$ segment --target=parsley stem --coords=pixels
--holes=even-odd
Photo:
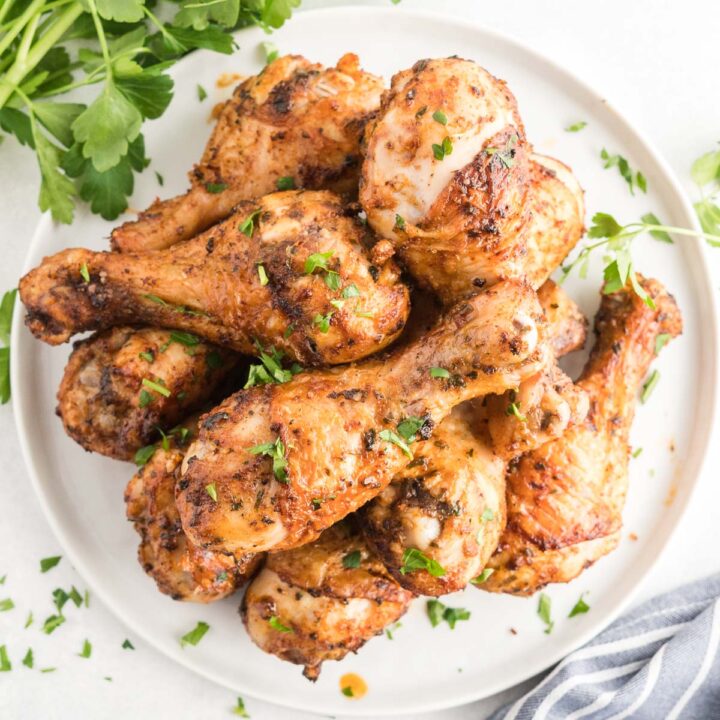
[[[80,2],[75,2],[58,14],[56,19],[52,25],[47,31],[33,46],[22,63],[15,61],[0,84],[0,109],[4,106],[24,77],[30,73],[82,13],[83,7]],[[9,36],[5,36],[0,43],[0,55],[8,47],[4,44]],[[42,2],[34,1],[30,7],[42,5]],[[16,32],[11,41],[17,34]]]
[[[87,0],[90,10],[98,39],[101,49],[105,65],[110,79],[113,77],[113,70],[106,38],[105,35],[96,6],[95,0]]]
[[[44,6],[44,0],[34,0],[21,15],[10,23],[7,33],[0,42],[0,55],[3,54],[29,22],[31,22],[36,16],[41,14]],[[8,8],[3,7],[0,12],[7,11]],[[4,4],[10,5],[13,3],[9,2]]]
[[[713,247],[720,247],[720,235],[717,235],[700,231],[679,227],[662,225],[639,223],[634,223],[635,226],[648,231],[656,230],[681,235],[692,237],[703,238]]]

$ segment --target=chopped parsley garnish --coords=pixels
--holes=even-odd
[[[524,423],[527,422],[527,417],[520,412],[520,402],[511,402],[506,409],[506,414],[510,416],[515,416],[519,421]]]
[[[348,697],[354,697],[354,695],[353,690],[351,686],[346,686],[341,688],[341,690],[342,694]]]
[[[34,656],[33,651],[30,647],[26,653],[22,661],[22,664],[27,667],[32,669],[34,666]]]
[[[486,154],[491,157],[497,157],[506,168],[510,168],[513,167],[515,160],[515,147],[518,137],[514,135],[507,140],[505,147],[501,149],[494,147],[489,147],[484,150]]]
[[[367,318],[372,318],[374,317],[374,313],[369,311],[356,310],[354,314],[358,317]]]
[[[334,291],[338,291],[341,286],[341,278],[339,274],[335,271],[329,270],[326,274],[324,279],[325,283],[330,290]]]
[[[473,584],[478,585],[484,583],[494,572],[494,568],[485,568],[481,573],[470,581]]]
[[[259,279],[260,285],[264,286],[268,285],[269,279],[265,268],[262,263],[257,263],[257,271]]]
[[[43,574],[58,565],[62,558],[61,556],[56,556],[52,557],[41,559],[40,564],[40,569]]]
[[[42,673],[50,673],[55,672],[57,668],[53,667],[46,667],[48,668],[43,668],[39,671]]]
[[[666,333],[661,333],[656,336],[655,341],[654,349],[657,356],[664,346],[669,342],[671,338],[670,334]]]
[[[0,340],[5,346],[0,348],[0,404],[4,404],[8,402],[11,396],[10,375],[10,333],[14,306],[17,293],[17,289],[13,289],[4,293],[0,306]]]
[[[233,714],[243,718],[250,718],[250,716],[247,712],[242,697],[237,697],[237,704],[233,710]]]
[[[24,627],[24,629],[26,629],[31,626],[34,620],[34,617],[32,612],[30,612],[26,620]]]
[[[90,642],[86,639],[83,644],[82,651],[78,655],[83,658],[88,659],[91,657],[92,651],[92,646]]]
[[[418,119],[420,118],[427,112],[428,108],[427,106],[423,106],[415,113],[415,117]]]
[[[143,378],[142,385],[151,390],[167,398],[171,396],[171,391],[167,388],[162,380],[158,378],[157,381],[150,380],[146,378]]]
[[[625,180],[629,187],[630,191],[634,196],[634,188],[638,187],[643,193],[647,193],[647,180],[641,172],[633,172],[626,158],[618,154],[614,155],[610,155],[604,147],[601,152],[601,158],[604,162],[603,168],[608,169],[616,166],[620,174]]]
[[[200,620],[194,629],[190,631],[180,638],[180,643],[181,647],[188,645],[196,646],[208,631],[211,627],[206,623]]]
[[[408,445],[398,434],[391,430],[386,429],[379,432],[378,437],[382,440],[394,444],[399,447],[408,458],[413,459],[413,454]]]
[[[640,397],[641,403],[645,404],[651,395],[660,379],[660,373],[654,369],[643,385]]]
[[[329,259],[334,255],[334,250],[322,253],[313,253],[305,260],[304,269],[304,274],[312,274],[317,269],[328,271],[329,269],[327,264]]]
[[[400,422],[397,426],[398,434],[408,443],[413,443],[417,438],[417,434],[423,427],[426,423],[427,419],[414,416],[409,416]]]
[[[0,672],[6,672],[12,670],[12,665],[7,654],[7,650],[5,645],[0,645]]]
[[[450,373],[447,369],[440,367],[432,367],[429,371],[431,377],[436,378],[441,378],[445,379],[450,378]]]
[[[361,550],[355,550],[343,556],[342,560],[342,564],[344,568],[348,569],[357,568],[360,566],[361,558]]]
[[[295,181],[293,177],[286,176],[279,178],[276,182],[276,186],[278,191],[284,191],[291,190],[295,189]]]
[[[262,212],[262,209],[257,209],[250,214],[239,226],[239,230],[248,237],[252,237],[254,232],[256,219],[258,219]]]
[[[135,650],[134,646],[133,645],[129,639],[125,639],[123,642],[121,647],[124,649]]]
[[[402,627],[402,622],[397,622],[392,625],[392,627],[386,628],[385,633],[389,640],[393,640],[394,638],[393,633]]]
[[[214,482],[205,486],[205,490],[206,492],[214,502],[217,502],[217,492],[216,487]]]
[[[203,86],[199,84],[197,84],[197,93],[198,99],[201,103],[202,102],[207,98],[207,93]]]
[[[641,446],[634,451],[632,453],[632,457],[635,458],[639,457],[643,451],[643,449]]]
[[[567,618],[571,618],[577,615],[586,613],[590,610],[590,606],[585,602],[583,595],[582,594],[570,612]]]
[[[469,611],[463,608],[453,608],[445,605],[437,599],[427,600],[427,612],[432,626],[437,627],[443,620],[447,622],[451,629],[454,629],[456,623],[461,620],[468,620],[471,615]]]
[[[341,294],[344,299],[349,299],[355,297],[359,297],[360,295],[359,289],[357,287],[354,283],[350,284],[343,289]]]
[[[156,179],[158,183],[161,187],[164,186],[164,180],[163,176],[160,173],[156,171],[155,173]]]
[[[585,121],[579,121],[566,127],[564,131],[574,133],[580,131],[586,127],[588,123]]]
[[[177,331],[172,331],[169,336],[171,342],[175,342],[183,345],[187,347],[193,347],[197,345],[201,342],[199,337],[189,332]]]
[[[143,389],[140,393],[139,398],[138,405],[140,408],[144,408],[151,404],[154,400],[154,397],[148,391]]]
[[[11,610],[15,607],[14,602],[9,598],[0,601],[0,612],[5,612]]]
[[[432,577],[441,577],[446,574],[446,570],[435,560],[429,557],[419,550],[414,548],[407,548],[404,552],[402,558],[402,565],[399,572],[404,575],[419,570],[426,570]]]
[[[447,156],[451,154],[453,150],[453,146],[452,142],[450,138],[446,136],[443,140],[441,144],[432,144],[433,154],[436,160],[442,161]]]
[[[287,483],[287,463],[285,446],[279,436],[274,442],[269,442],[257,445],[248,449],[251,454],[256,455],[269,456],[272,460],[272,465],[274,477],[280,482]]]
[[[213,370],[217,370],[223,366],[223,361],[222,356],[217,350],[212,350],[207,354],[206,358],[206,362],[209,368]],[[178,393],[178,399],[182,400],[181,394],[182,393]]]
[[[495,517],[494,511],[490,508],[486,507],[483,512],[480,518],[481,522],[485,523],[493,521]]]
[[[447,125],[448,120],[446,114],[440,110],[436,110],[432,116],[433,120],[444,126]]]
[[[395,217],[395,226],[394,224],[395,229],[404,230],[406,227],[406,222],[404,218],[398,214],[396,214]]]
[[[228,185],[225,183],[215,183],[209,182],[205,184],[205,188],[209,193],[214,194],[218,194],[223,192],[227,189]]]
[[[5,583],[7,576],[8,575],[2,575],[4,576],[0,577],[0,585],[2,585]]]
[[[82,263],[80,267],[80,274],[86,284],[90,282],[90,275],[87,264],[86,263]]]
[[[283,369],[281,364],[284,354],[282,351],[277,350],[272,346],[266,349],[256,342],[256,346],[259,351],[259,358],[262,364],[256,365],[250,365],[249,369],[248,378],[244,386],[245,389],[253,386],[269,384],[274,382],[280,384],[288,382],[296,374],[302,371],[302,367],[294,362],[289,370]]]
[[[291,633],[294,631],[289,627],[282,623],[278,617],[273,615],[269,618],[268,622],[271,627],[276,630],[283,633]]]
[[[46,619],[44,623],[42,628],[42,632],[49,635],[58,627],[64,623],[66,619],[63,615],[52,615]]]
[[[316,314],[313,319],[313,324],[317,326],[320,332],[324,334],[328,332],[330,327],[330,321],[335,312],[331,311],[325,315]]]
[[[552,603],[550,597],[544,593],[541,593],[538,602],[537,613],[543,623],[546,625],[545,634],[549,634],[553,631],[554,623],[551,618],[551,609]]]
[[[155,359],[153,353],[150,351],[143,351],[138,354],[139,357],[147,362],[151,364],[153,363]]]

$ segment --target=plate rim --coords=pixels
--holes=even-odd
[[[707,430],[697,451],[696,469],[691,486],[678,506],[677,515],[662,540],[658,551],[639,574],[630,590],[607,611],[599,625],[595,624],[545,657],[541,664],[522,669],[477,691],[471,690],[416,707],[408,706],[372,711],[376,717],[388,717],[417,712],[431,712],[467,704],[492,696],[543,672],[602,632],[627,608],[673,540],[706,469],[714,425],[718,415],[720,378],[720,333],[718,329],[720,302],[713,291],[708,249],[702,240],[693,237],[688,242],[694,243],[701,275],[697,279],[702,285],[702,293],[711,300],[705,308],[713,335],[702,350],[712,383],[706,392],[711,395],[705,426]],[[126,615],[122,606],[115,601],[88,567],[51,506],[35,464],[29,440],[29,395],[24,395],[20,347],[36,341],[23,331],[24,305],[17,301],[13,314],[10,359],[11,386],[13,390],[13,413],[23,460],[44,516],[73,566],[96,595],[119,620],[161,654],[213,683],[273,705],[315,713],[327,712],[316,705],[288,700],[217,678],[187,655],[175,655]],[[392,7],[343,5],[297,11],[290,21],[295,23],[302,18],[307,22],[319,16],[386,16],[396,18],[401,15],[414,20],[442,22],[447,26],[484,35],[518,51],[596,97],[609,98],[608,92],[599,93],[594,85],[539,50],[520,39],[479,22],[436,11]],[[642,150],[651,157],[661,171],[680,210],[690,219],[690,226],[698,230],[699,224],[691,204],[673,170],[654,144],[609,100],[606,106]],[[39,220],[27,249],[22,272],[27,273],[41,237],[54,224],[49,213],[45,211]],[[342,709],[345,716],[367,716],[359,704]],[[251,27],[236,32],[237,38],[258,28]]]

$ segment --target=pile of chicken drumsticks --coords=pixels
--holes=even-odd
[[[480,590],[528,595],[549,583],[567,582],[618,545],[628,479],[629,433],[638,389],[655,354],[655,338],[680,334],[682,319],[672,296],[655,280],[639,278],[655,309],[627,288],[602,296],[590,358],[576,383],[561,370],[556,359],[585,345],[587,322],[574,302],[548,278],[584,234],[584,194],[568,166],[533,152],[509,88],[475,63],[457,58],[423,60],[394,76],[389,90],[348,54],[333,69],[285,55],[239,85],[223,107],[187,194],[160,201],[112,232],[112,252],[64,249],[21,278],[20,293],[33,335],[55,346],[86,330],[96,333],[74,345],[58,395],[58,412],[69,435],[88,450],[141,465],[126,489],[127,514],[140,534],[139,562],[163,592],[178,600],[213,602],[246,587],[240,614],[253,641],[264,650],[299,665],[315,680],[325,659],[339,660],[402,616],[416,595],[440,596],[474,584]]]

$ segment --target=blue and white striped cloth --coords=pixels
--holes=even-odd
[[[619,720],[627,718],[634,720],[720,720],[720,575],[715,575],[652,599],[616,621],[590,643],[567,657],[534,689],[514,703],[499,710],[489,720]]]

